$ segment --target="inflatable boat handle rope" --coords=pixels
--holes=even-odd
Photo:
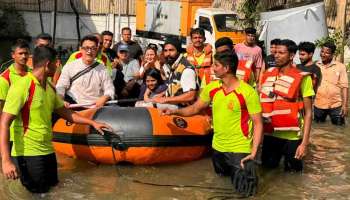
[[[130,103],[135,102],[141,100],[136,98],[135,98],[133,99],[125,99],[115,100],[107,101],[106,104],[108,105],[122,103]],[[70,108],[87,107],[91,107],[95,105],[95,103],[84,103],[80,104],[72,104],[68,107]]]
[[[124,132],[120,129],[121,130],[115,130],[105,129],[105,134],[110,134],[119,136],[115,139],[119,141],[112,142],[111,143],[111,149],[113,157],[115,163],[115,168],[118,176],[130,181],[136,183],[154,186],[168,187],[187,188],[195,188],[213,190],[228,191],[226,192],[220,192],[218,193],[225,194],[230,194],[228,195],[236,194],[233,190],[232,188],[212,187],[212,186],[191,185],[177,184],[163,184],[148,182],[143,181],[131,178],[119,172],[120,171],[118,167],[117,160],[115,154],[114,149],[122,151],[124,150],[119,148],[120,145],[116,145],[116,142],[118,142],[118,144],[123,144],[125,145],[121,139],[120,136],[119,132]],[[215,196],[208,199],[212,199],[218,197],[223,197],[227,200],[227,196]],[[237,196],[235,198],[239,197],[241,196]],[[231,198],[232,196],[228,197]]]

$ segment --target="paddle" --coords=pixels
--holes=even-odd
[[[107,100],[106,105],[116,104],[125,103],[130,103],[135,102],[141,99],[134,98],[132,99],[126,99],[114,100],[108,101]],[[72,104],[68,107],[71,108],[85,107],[89,107],[95,105],[94,103],[87,103],[83,104]]]

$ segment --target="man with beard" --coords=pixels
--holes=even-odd
[[[167,80],[168,88],[165,96],[161,97],[156,97],[151,100],[155,103],[166,104],[170,104],[180,106],[185,106],[189,104],[193,103],[196,98],[197,91],[198,89],[197,76],[194,68],[181,53],[181,43],[178,39],[174,38],[168,38],[164,44],[163,52],[166,63],[163,67]]]
[[[260,98],[262,104],[264,121],[264,131],[265,135],[263,143],[262,154],[262,165],[269,168],[274,168],[278,167],[282,157],[284,157],[284,167],[285,171],[301,172],[303,168],[302,158],[306,155],[308,146],[312,119],[312,102],[311,98],[314,94],[311,77],[303,72],[297,69],[293,62],[294,57],[298,48],[296,44],[291,40],[286,39],[277,44],[275,57],[276,61],[276,66],[266,70],[262,76]]]
[[[203,29],[201,28],[194,28],[196,29],[192,29],[190,33],[191,39],[192,44],[189,44],[186,49],[187,54],[186,52],[185,56],[190,63],[194,66],[201,82],[201,86],[203,87],[211,81],[211,76],[212,54],[212,47],[210,44],[204,43],[205,41],[205,33]]]
[[[301,42],[298,47],[299,51],[299,56],[301,64],[299,64],[298,63],[297,68],[302,71],[311,73],[312,75],[313,85],[314,91],[317,91],[317,88],[320,83],[321,79],[321,71],[320,69],[312,60],[315,49],[315,45],[313,43],[309,42]]]
[[[348,76],[345,65],[337,61],[333,60],[336,49],[335,44],[331,42],[327,42],[322,46],[321,53],[321,60],[316,63],[320,67],[322,75],[322,79],[317,92],[315,99],[314,114],[314,118],[316,122],[325,122],[327,115],[329,115],[331,119],[332,124],[337,125],[345,125],[345,118],[348,112]]]

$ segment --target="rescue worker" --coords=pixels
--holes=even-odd
[[[169,106],[175,108],[179,106],[181,107],[192,103],[195,101],[197,92],[199,88],[198,83],[197,76],[194,68],[181,53],[181,42],[176,38],[168,38],[165,42],[163,52],[166,63],[162,66],[165,73],[166,79],[168,86],[165,96],[161,97],[156,97],[151,100],[155,103],[175,105],[173,106]]]
[[[47,82],[47,77],[54,75],[56,68],[56,51],[49,47],[38,47],[34,50],[33,57],[33,72],[22,78],[12,85],[9,90],[1,118],[0,125],[0,144],[2,163],[2,169],[4,176],[8,179],[16,179],[19,177],[23,186],[32,193],[45,193],[53,186],[57,185],[58,181],[57,170],[57,163],[55,154],[51,140],[52,138],[52,130],[51,117],[53,110],[64,118],[71,122],[86,124],[90,125],[103,134],[102,128],[106,128],[111,129],[108,125],[91,120],[80,116],[80,115],[65,108],[62,100],[55,92],[54,88]],[[8,144],[9,138],[9,128],[12,121],[14,125],[14,143],[11,152],[11,158]]]
[[[48,46],[53,48],[52,38],[51,35],[50,35],[46,33],[42,33],[38,35],[35,40],[34,47]],[[62,64],[60,59],[57,59],[56,67],[56,71],[54,76],[53,77],[49,77],[49,79],[52,83],[55,86],[60,76],[62,69]],[[33,68],[33,66],[32,55],[30,55],[28,59],[27,64],[28,67]]]
[[[5,103],[10,86],[26,75],[27,75],[27,73],[31,71],[31,67],[30,69],[26,64],[28,60],[30,52],[28,43],[25,41],[20,39],[16,41],[16,43],[11,47],[12,53],[12,58],[14,62],[14,63],[9,66],[0,76],[0,115],[1,115],[3,107]],[[11,126],[11,131],[10,129],[11,134],[10,143],[10,150],[12,146],[13,136],[13,126]]]
[[[169,115],[192,116],[199,113],[207,108],[212,104],[213,116],[213,124],[214,134],[212,144],[213,151],[212,160],[215,171],[218,175],[230,176],[236,191],[246,196],[250,196],[255,194],[257,190],[257,176],[254,162],[262,137],[262,121],[261,112],[262,110],[257,92],[248,84],[243,81],[238,79],[235,75],[238,63],[238,57],[231,51],[226,51],[215,54],[213,68],[215,75],[221,80],[212,81],[202,90],[198,100],[192,105],[185,108],[173,110],[165,109],[161,113]]]
[[[262,52],[261,48],[257,45],[256,38],[256,29],[254,28],[246,28],[245,31],[245,39],[243,43],[239,43],[234,46],[235,51],[239,59],[240,60],[244,60],[253,62],[252,63],[253,72],[255,79],[256,83],[259,83],[260,72],[262,68],[263,68],[265,64],[263,59]]]
[[[101,33],[102,37],[102,52],[106,54],[111,62],[113,62],[116,57],[117,57],[117,53],[111,48],[113,41],[113,33],[109,31],[104,31]]]
[[[18,39],[16,42],[11,48],[12,53],[11,54],[12,58],[15,62],[9,66],[0,76],[0,111],[1,111],[5,102],[7,95],[9,89],[11,85],[12,84],[16,82],[22,77],[26,75],[31,70],[26,64],[28,60],[30,52],[28,43],[26,41]]]
[[[242,60],[239,60],[236,72],[236,77],[245,82],[250,84],[251,86],[255,86],[255,82],[253,68],[253,64],[250,60],[246,60],[240,59]],[[215,42],[215,46],[216,52],[222,52],[228,50],[232,52],[234,52],[234,46],[233,42],[230,38],[226,37],[224,37],[219,39]]]
[[[192,43],[187,46],[186,50],[186,54],[184,55],[189,62],[196,68],[196,71],[199,77],[201,88],[208,84],[212,79],[211,74],[212,76],[211,64],[212,66],[212,47],[209,43],[204,43],[206,38],[205,37],[205,33],[203,29],[201,28],[196,28],[191,30],[190,34],[191,40]]]
[[[264,126],[264,131],[265,135],[262,150],[262,165],[269,168],[274,168],[278,166],[282,157],[284,157],[284,167],[285,171],[291,171],[300,172],[303,168],[303,164],[302,160],[306,154],[309,140],[312,118],[312,97],[315,94],[313,89],[311,77],[306,73],[299,70],[293,63],[293,59],[296,53],[298,47],[292,40],[284,39],[277,45],[275,57],[276,61],[276,67],[272,67],[266,70],[262,77],[260,99],[263,108]]]

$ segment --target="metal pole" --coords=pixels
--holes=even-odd
[[[127,23],[128,27],[130,27],[129,14],[129,0],[127,0],[126,11],[127,19]]]
[[[79,15],[78,11],[75,6],[73,0],[70,0],[70,5],[76,16],[76,26],[78,39],[77,46],[77,51],[79,48],[79,44],[81,36],[80,35],[80,30],[79,19]]]
[[[41,31],[43,34],[44,30],[43,21],[42,17],[41,6],[41,0],[38,0],[38,4],[39,14],[40,21]]]
[[[57,10],[57,0],[54,0],[54,17],[53,24],[54,22],[53,27],[53,40],[52,44],[54,48],[56,37],[56,26]]]
[[[118,0],[118,32],[117,37],[119,42],[121,40],[121,36],[120,32],[121,28],[121,0]]]

